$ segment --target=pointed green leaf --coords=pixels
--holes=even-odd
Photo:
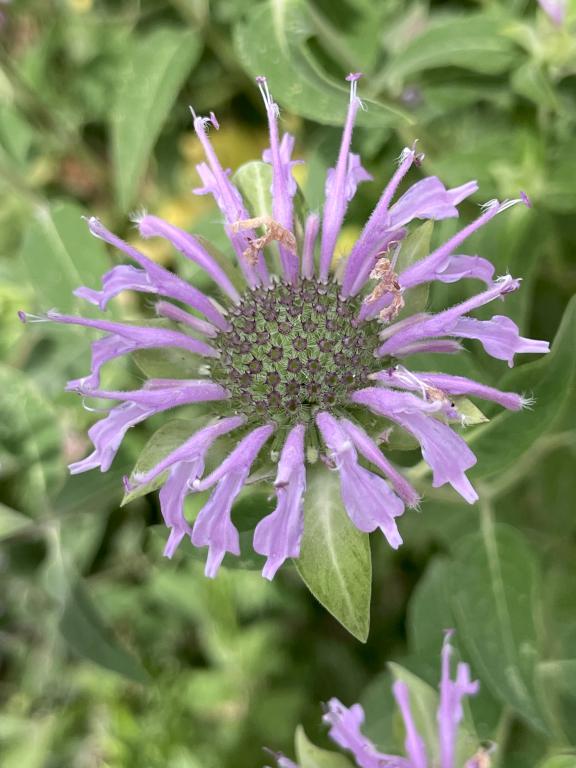
[[[47,499],[55,494],[64,480],[65,470],[62,459],[63,439],[56,414],[52,405],[27,377],[19,371],[8,366],[0,366],[0,454],[2,458],[2,468],[11,475],[17,476],[12,503],[24,510],[34,512],[45,509]]]
[[[62,312],[73,311],[81,306],[83,310],[90,305],[74,297],[73,291],[80,286],[96,287],[100,285],[102,275],[109,268],[110,263],[103,243],[91,235],[82,217],[86,212],[74,203],[59,203],[50,207],[36,209],[34,218],[26,230],[20,256],[30,283],[34,287],[40,309],[44,311],[55,308]]]
[[[511,86],[517,93],[529,99],[533,102],[540,108],[546,108],[552,110],[558,110],[560,106],[558,100],[547,76],[546,76],[540,63],[536,61],[528,61],[521,65],[513,74],[511,78]]]
[[[456,558],[451,575],[452,593],[452,605],[458,630],[458,636],[475,671],[496,696],[534,726],[541,729],[543,725],[535,685],[536,664],[539,657],[536,626],[538,611],[539,574],[536,559],[520,534],[509,526],[494,525],[489,512],[484,511],[481,532],[466,538],[456,550]]]
[[[29,518],[1,503],[0,504],[0,541],[9,538],[30,526],[32,522]]]
[[[300,558],[294,562],[300,575],[312,593],[339,622],[360,641],[365,642],[369,631],[371,583],[371,554],[368,534],[360,532],[349,519],[341,501],[338,474],[319,467],[311,476],[305,499],[304,511],[305,523]]]
[[[311,11],[304,0],[270,0],[252,8],[245,22],[237,26],[235,32],[235,47],[241,62],[253,76],[266,74],[273,96],[277,102],[298,114],[324,124],[343,126],[348,103],[348,91],[344,79],[339,83],[324,72],[307,46],[307,41],[316,33]],[[383,103],[365,99],[367,111],[358,111],[357,124],[376,127],[390,126],[396,122],[410,122],[410,118],[399,109]]]
[[[102,620],[90,598],[89,594],[81,581],[78,581],[71,586],[60,621],[60,631],[73,651],[103,667],[136,682],[143,683],[148,682],[148,675],[137,660],[120,646]]]
[[[198,378],[200,367],[206,363],[203,359],[182,349],[165,347],[156,349],[143,349],[132,352],[131,356],[138,368],[149,378],[187,379]]]
[[[480,409],[477,405],[467,398],[462,396],[454,396],[451,399],[455,404],[459,413],[463,419],[464,424],[467,426],[471,426],[488,422],[489,420]]]
[[[233,176],[233,180],[243,197],[248,209],[253,216],[272,216],[272,195],[271,191],[272,181],[272,166],[262,161],[254,160],[242,165]]]
[[[352,768],[351,762],[343,755],[318,748],[309,740],[302,726],[298,726],[295,737],[295,746],[297,758],[300,768]]]
[[[434,220],[429,220],[419,226],[415,229],[402,241],[396,264],[396,272],[401,273],[414,263],[422,259],[430,253],[430,244],[434,226]]]
[[[104,668],[119,674],[135,682],[144,683],[148,682],[149,676],[138,660],[119,643],[92,601],[85,584],[70,563],[58,530],[54,527],[50,532],[49,541],[51,548],[51,554],[45,569],[43,582],[47,590],[61,607],[59,626],[60,632],[72,650],[78,655],[91,661]]]
[[[143,474],[149,471],[196,432],[205,425],[209,417],[203,416],[192,419],[175,419],[168,422],[158,429],[150,438],[144,447],[130,475],[130,481],[134,481],[135,474]],[[122,506],[155,490],[160,488],[166,478],[166,471],[150,482],[125,493],[121,503]]]
[[[111,117],[112,142],[116,196],[121,210],[125,211],[131,206],[146,169],[150,154],[165,121],[187,76],[201,53],[201,39],[195,31],[168,27],[156,28],[145,36],[134,36],[126,53],[126,68],[122,76]]]
[[[386,64],[386,80],[397,87],[415,74],[439,67],[456,66],[486,74],[495,74],[507,71],[517,59],[517,51],[514,42],[504,35],[507,19],[489,16],[483,13],[465,14],[451,15],[446,14],[435,19],[421,34],[414,36],[406,46]]]

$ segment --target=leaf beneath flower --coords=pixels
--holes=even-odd
[[[368,638],[370,616],[371,576],[371,554],[368,534],[360,532],[349,519],[341,501],[338,474],[323,467],[311,474],[305,500],[304,512],[305,522],[300,558],[294,562],[300,575],[312,593],[327,610],[352,634],[363,643]]]

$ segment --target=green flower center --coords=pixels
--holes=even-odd
[[[311,280],[304,280],[295,286],[280,282],[269,289],[259,288],[246,293],[240,305],[234,308],[229,315],[231,330],[219,333],[214,342],[221,355],[211,369],[212,378],[230,391],[234,410],[249,415],[256,411],[283,424],[309,420],[318,410],[334,408],[346,404],[350,392],[368,384],[368,375],[382,366],[373,354],[378,345],[378,324],[374,321],[357,326],[353,322],[359,311],[359,301],[340,298],[338,284],[332,281],[326,284]]]

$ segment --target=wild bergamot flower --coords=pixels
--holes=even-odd
[[[436,742],[434,746],[435,755],[431,754],[431,744],[427,746],[416,725],[409,689],[405,681],[397,680],[394,684],[392,690],[404,724],[405,736],[405,757],[381,753],[376,747],[361,731],[365,718],[364,710],[360,704],[354,704],[348,709],[337,699],[333,698],[328,702],[323,719],[324,723],[330,727],[329,736],[337,745],[351,754],[358,768],[430,768],[435,765],[439,768],[489,768],[490,762],[489,754],[494,747],[480,748],[463,764],[457,762],[457,750],[460,725],[463,719],[463,703],[466,697],[477,694],[480,683],[471,679],[469,666],[462,662],[458,663],[455,678],[451,675],[451,658],[453,651],[448,631],[442,651]],[[278,768],[299,768],[295,763],[281,754],[275,756]]]
[[[83,395],[120,402],[88,431],[95,451],[69,468],[74,474],[96,468],[107,471],[128,429],[151,416],[183,405],[212,403],[214,419],[148,471],[130,477],[131,487],[163,481],[160,496],[162,513],[171,533],[164,553],[170,557],[186,535],[195,547],[208,547],[206,575],[214,577],[226,553],[239,554],[239,534],[231,518],[232,506],[264,447],[275,467],[276,508],[256,525],[253,549],[267,558],[262,574],[270,580],[286,558],[300,556],[307,463],[319,458],[340,473],[342,499],[350,519],[363,532],[380,528],[394,549],[402,543],[395,520],[420,500],[415,489],[391,463],[363,424],[362,415],[369,411],[414,435],[433,474],[433,486],[449,483],[471,504],[478,498],[465,473],[476,462],[473,452],[449,424],[461,422],[456,395],[488,399],[514,411],[526,403],[520,395],[499,391],[462,377],[407,369],[406,360],[418,352],[459,352],[461,338],[479,340],[488,354],[512,365],[514,354],[548,352],[548,343],[522,338],[515,323],[502,315],[479,321],[468,313],[519,288],[520,281],[509,276],[494,279],[494,267],[482,257],[457,254],[465,239],[500,212],[528,198],[487,203],[479,217],[430,254],[400,271],[396,268],[410,221],[458,216],[457,204],[477,190],[475,181],[449,190],[434,176],[417,181],[393,203],[401,180],[424,159],[413,147],[403,150],[396,170],[346,260],[332,271],[336,244],[348,206],[359,184],[371,178],[350,148],[355,116],[362,105],[357,95],[358,74],[350,75],[350,103],[336,166],[327,172],[323,214],[310,213],[300,231],[295,224],[294,198],[297,187],[292,175],[294,137],[278,133],[278,111],[263,77],[258,79],[269,121],[270,145],[262,157],[272,167],[272,215],[251,217],[240,194],[220,164],[208,137],[209,126],[219,129],[215,116],[194,118],[194,127],[207,159],[196,167],[203,184],[196,194],[213,194],[246,285],[239,291],[227,270],[196,237],[152,215],[139,215],[136,223],[143,238],[162,237],[208,274],[218,291],[218,302],[109,232],[95,217],[88,221],[90,232],[124,253],[133,264],[116,266],[103,276],[102,290],[80,287],[75,294],[104,310],[111,299],[126,289],[158,296],[155,312],[165,325],[140,325],[48,313],[49,320],[95,328],[106,334],[94,343],[90,376],[68,383],[68,389]],[[109,360],[141,349],[174,347],[202,361],[197,379],[149,379],[136,391],[112,391],[100,389],[100,369]],[[487,289],[436,315],[402,313],[409,289],[434,280],[449,283],[465,278],[480,279]],[[220,465],[205,474],[205,464],[216,441],[232,433],[238,443]],[[184,517],[185,496],[210,489],[213,493],[192,524]],[[277,259],[264,255],[277,248]]]

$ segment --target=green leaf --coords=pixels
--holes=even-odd
[[[45,510],[48,498],[54,495],[64,481],[65,471],[62,460],[62,434],[55,411],[51,404],[26,376],[11,367],[0,365],[0,455],[4,455],[3,462],[10,475],[15,475],[14,494],[16,506],[36,513]]]
[[[369,738],[381,751],[389,751],[391,745],[395,743],[395,732],[396,705],[392,691],[393,681],[390,669],[386,669],[374,677],[372,677],[367,686],[362,692],[359,701],[365,713],[365,722],[362,729],[363,734]]]
[[[6,745],[6,739],[2,739],[3,755],[2,768],[43,768],[46,764],[46,756],[51,753],[58,727],[58,719],[55,713],[43,713],[26,719],[22,718],[21,728],[18,728],[17,738],[10,739]]]
[[[503,34],[507,20],[476,13],[472,14],[445,15],[432,23],[422,34],[412,38],[405,48],[387,63],[387,80],[396,90],[409,78],[421,72],[440,67],[454,66],[485,74],[497,74],[505,72],[512,67],[518,56],[513,42]]]
[[[557,146],[554,159],[546,176],[544,189],[541,204],[554,212],[565,213],[573,213],[576,208],[576,191],[573,182],[576,171],[576,140],[571,136],[568,140]]]
[[[305,523],[300,556],[295,562],[298,572],[312,593],[327,610],[353,635],[362,642],[366,641],[369,632],[371,581],[371,560],[369,536],[359,531],[349,519],[341,501],[338,474],[322,468],[311,475],[305,499],[304,510]]]
[[[471,426],[483,423],[487,423],[489,420],[480,409],[477,405],[467,398],[462,396],[454,396],[452,400],[456,405],[458,412],[462,417],[466,426]]]
[[[434,226],[434,221],[430,220],[419,226],[411,232],[401,244],[396,266],[396,272],[400,273],[416,262],[422,259],[430,253],[430,244]]]
[[[513,370],[498,383],[498,388],[505,391],[514,391],[535,397],[534,407],[516,413],[508,411],[501,413],[485,426],[480,426],[467,440],[479,460],[470,473],[472,478],[482,478],[499,473],[512,466],[525,454],[530,451],[537,439],[557,428],[564,430],[569,428],[565,418],[573,408],[576,399],[574,394],[576,385],[576,357],[574,353],[574,339],[576,335],[576,298],[572,298],[567,308],[550,353],[541,359]]]
[[[558,755],[553,757],[548,758],[544,761],[538,764],[538,768],[576,768],[576,755]]]
[[[430,220],[416,228],[403,242],[401,246],[395,270],[398,274],[402,272],[412,264],[424,258],[430,251],[430,244],[434,226],[434,222]],[[424,311],[428,302],[429,284],[425,283],[407,290],[404,295],[405,305],[397,317],[400,319]]]
[[[147,673],[136,659],[119,645],[100,617],[82,581],[79,580],[71,586],[65,603],[59,626],[61,633],[73,651],[103,667],[138,683],[146,683],[149,679]]]
[[[11,106],[4,104],[0,107],[0,147],[14,160],[21,165],[25,165],[33,142],[36,137],[34,130],[21,114]]]
[[[202,427],[205,426],[209,417],[205,416],[192,419],[177,419],[169,421],[153,433],[140,454],[136,463],[130,475],[130,481],[134,482],[135,475],[145,474],[149,471]],[[166,471],[150,482],[125,493],[120,506],[122,506],[159,488],[166,478]]]
[[[145,36],[135,36],[126,53],[126,68],[120,82],[112,115],[112,142],[116,197],[121,210],[125,211],[133,204],[136,193],[144,175],[150,154],[170,110],[192,67],[200,56],[202,45],[200,36],[195,31],[167,27],[155,29]]]
[[[543,71],[541,66],[538,62],[528,61],[518,68],[513,74],[511,78],[511,84],[513,89],[519,94],[535,103],[539,107],[556,111],[560,108],[556,95]]]
[[[118,642],[98,612],[83,581],[71,566],[63,547],[63,543],[58,529],[52,529],[49,540],[51,553],[45,572],[44,581],[46,588],[61,607],[59,626],[61,634],[74,652],[104,668],[119,674],[135,682],[144,683],[149,682],[149,676],[137,659],[125,650]]]
[[[243,197],[248,209],[253,216],[272,216],[272,195],[271,191],[272,179],[272,169],[271,165],[262,161],[255,160],[242,165],[233,176],[233,180]]]
[[[416,586],[411,598],[408,608],[408,629],[411,648],[415,654],[425,657],[430,653],[431,649],[439,649],[443,632],[453,626],[453,619],[446,585],[448,581],[447,577],[450,565],[446,560],[436,559],[431,564]]]
[[[0,541],[9,538],[14,535],[29,527],[32,521],[27,517],[5,505],[0,502]]]
[[[200,358],[191,354],[185,350],[167,347],[155,349],[143,349],[132,352],[131,357],[140,370],[149,378],[189,379],[198,378],[200,367],[206,363]]]
[[[304,0],[270,0],[258,5],[250,11],[247,20],[235,28],[235,47],[240,61],[253,76],[266,74],[274,99],[294,113],[324,124],[343,126],[349,100],[344,75],[340,84],[323,71],[307,46],[308,41],[316,33],[311,12]],[[398,122],[410,122],[410,118],[399,109],[383,103],[365,99],[366,111],[358,111],[358,125],[377,127],[386,127]]]
[[[297,758],[300,768],[352,768],[351,762],[343,755],[318,748],[309,740],[302,726],[298,726],[295,736],[295,746]]]
[[[34,288],[38,298],[38,304],[42,310],[55,308],[63,312],[73,311],[80,306],[84,310],[88,305],[73,296],[73,290],[84,285],[91,287],[99,285],[103,274],[111,266],[104,245],[90,234],[82,217],[86,212],[75,203],[56,203],[52,208],[37,208],[33,219],[26,230],[20,255],[30,283]]]
[[[468,537],[456,548],[455,561],[451,575],[452,603],[460,639],[475,670],[498,698],[538,729],[543,729],[543,724],[535,688],[536,664],[539,656],[536,624],[539,606],[538,601],[539,574],[536,559],[520,534],[507,526],[494,526],[489,510],[484,510],[481,532]]]

